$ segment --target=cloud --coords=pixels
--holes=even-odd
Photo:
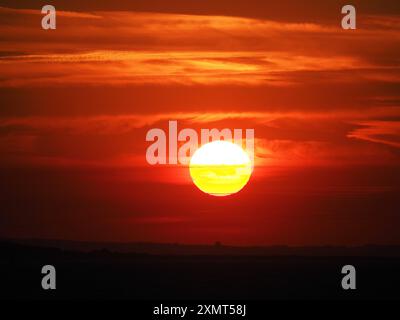
[[[25,146],[31,157],[49,162],[53,159],[74,163],[137,163],[135,157],[142,154],[146,128],[165,125],[168,120],[179,120],[183,126],[256,127],[260,158],[293,163],[317,162],[317,158],[330,163],[339,160],[348,163],[356,150],[372,161],[383,154],[383,158],[393,160],[389,146],[398,146],[393,138],[399,132],[377,133],[377,123],[359,128],[360,123],[371,124],[375,121],[395,121],[398,116],[399,57],[400,17],[387,15],[357,16],[361,22],[356,32],[346,32],[330,21],[300,22],[212,15],[203,16],[190,14],[104,11],[70,12],[59,11],[57,31],[46,32],[40,28],[38,11],[0,8],[0,28],[3,38],[0,54],[0,86],[3,117],[0,121],[1,143],[7,157],[18,156]],[[365,146],[359,140],[372,142]]]
[[[214,113],[188,112],[149,114],[105,115],[78,117],[8,117],[0,120],[0,149],[3,155],[1,163],[41,165],[106,166],[120,167],[125,166],[145,166],[145,152],[149,144],[145,140],[146,132],[152,128],[163,128],[168,135],[168,120],[178,120],[178,129],[192,128],[198,131],[202,128],[255,129],[255,150],[256,166],[295,166],[351,164],[362,162],[373,163],[377,162],[392,163],[398,161],[398,156],[384,146],[399,146],[395,140],[400,138],[399,124],[395,121],[378,121],[377,118],[395,119],[399,112],[392,108],[378,108],[359,113],[352,110],[333,113],[311,112],[241,112]],[[361,139],[373,143],[369,144],[358,143],[349,138]],[[376,146],[376,142],[383,143],[382,147]]]
[[[0,57],[0,64],[3,70],[0,79],[0,86],[62,86],[75,84],[104,85],[155,84],[176,84],[187,85],[200,84],[204,85],[227,84],[256,85],[266,83],[273,85],[289,85],[295,83],[295,79],[288,80],[286,75],[295,72],[318,71],[354,70],[370,67],[361,61],[348,57],[337,57],[333,60],[329,57],[297,56],[282,52],[173,52],[161,53],[157,52],[107,51],[98,51],[94,52],[59,54],[6,56]]]
[[[344,32],[339,27],[321,23],[282,22],[251,18],[155,13],[106,11],[100,12],[59,12],[59,28],[53,32],[45,32],[40,28],[36,17],[32,18],[36,11],[0,8],[0,31],[3,36],[0,64],[2,71],[0,78],[0,86],[18,87],[23,86],[111,85],[118,86],[149,84],[209,85],[260,85],[285,86],[302,83],[308,79],[325,79],[348,82],[357,81],[399,82],[397,53],[399,48],[394,41],[400,38],[399,16],[367,16],[372,26],[358,29],[356,36]],[[25,19],[23,23],[14,22],[9,15],[16,15]],[[371,47],[371,42],[379,42],[379,46]]]
[[[376,143],[384,144],[396,148],[400,148],[400,121],[364,121],[356,123],[356,124],[361,127],[354,130],[348,134],[348,137]]]
[[[189,124],[207,125],[228,120],[246,120],[256,124],[267,125],[271,125],[271,122],[287,119],[298,120],[325,121],[323,120],[346,121],[351,121],[355,118],[362,119],[373,119],[379,117],[397,117],[400,109],[391,107],[381,107],[365,110],[364,114],[353,110],[334,112],[294,112],[290,111],[284,112],[257,112],[253,111],[243,112],[181,112],[142,114],[108,115],[104,115],[73,117],[54,117],[46,116],[10,117],[0,119],[0,132],[4,133],[18,131],[22,132],[29,131],[44,131],[48,133],[59,131],[66,132],[70,134],[78,134],[94,132],[97,134],[124,133],[137,129],[154,126],[161,122],[166,122],[170,120],[182,120]],[[357,122],[356,124],[374,123],[373,121],[368,122]]]
[[[0,17],[5,18],[5,17],[16,16],[32,16],[30,15],[37,16],[44,16],[41,12],[41,10],[25,9],[17,9],[4,7],[0,7]],[[62,17],[70,18],[91,19],[100,19],[101,17],[102,16],[90,13],[79,12],[67,11],[57,10],[57,16]]]

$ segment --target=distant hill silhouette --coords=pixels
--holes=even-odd
[[[351,248],[329,247],[302,248],[280,247],[264,247],[244,248],[219,245],[204,246],[133,243],[129,244],[80,242],[47,240],[2,240],[0,244],[0,273],[1,277],[0,298],[5,299],[98,299],[173,300],[190,300],[197,299],[216,300],[315,299],[400,299],[400,264],[399,247],[367,246]],[[347,292],[341,288],[342,267],[348,264],[355,265],[357,272],[357,290]],[[54,265],[57,272],[57,289],[53,291],[46,291],[41,288],[41,268],[48,264]]]
[[[93,242],[62,240],[40,239],[4,239],[3,242],[35,246],[40,247],[50,247],[81,252],[88,252],[102,250],[120,253],[142,253],[156,255],[242,255],[265,256],[333,256],[397,257],[400,257],[400,246],[369,245],[348,247],[344,246],[301,246],[297,247],[285,246],[234,246],[224,245],[218,242],[213,245],[197,245],[179,244],[131,242],[133,243],[103,242]]]

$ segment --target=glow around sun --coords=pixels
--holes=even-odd
[[[218,196],[227,196],[238,192],[246,185],[249,180],[252,173],[252,163],[247,153],[239,146],[231,142],[223,141],[213,141],[202,146],[195,152],[190,161],[190,175],[195,185],[202,191],[211,195]]]

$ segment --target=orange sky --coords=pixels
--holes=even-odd
[[[40,28],[41,6],[37,1],[0,1],[0,188],[3,211],[0,215],[0,236],[103,240],[209,243],[216,241],[235,244],[329,244],[400,243],[398,228],[400,221],[398,200],[400,175],[400,98],[399,94],[400,8],[397,1],[353,2],[357,9],[357,30],[341,30],[341,2],[328,0],[316,6],[310,2],[280,1],[274,4],[267,1],[194,1],[173,0],[167,7],[163,1],[101,1],[84,5],[77,1],[52,1],[58,10],[56,31],[45,31]],[[219,200],[202,194],[193,186],[185,167],[151,167],[145,163],[146,133],[151,128],[168,126],[168,120],[178,120],[179,128],[254,128],[256,133],[256,167],[250,184],[238,195]]]

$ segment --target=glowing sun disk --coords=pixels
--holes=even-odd
[[[233,143],[225,141],[213,141],[202,146],[196,151],[190,161],[190,175],[195,185],[202,191],[211,195],[218,196],[224,196],[236,193],[242,189],[247,184],[252,172],[252,167],[250,159],[246,152],[239,146]]]

